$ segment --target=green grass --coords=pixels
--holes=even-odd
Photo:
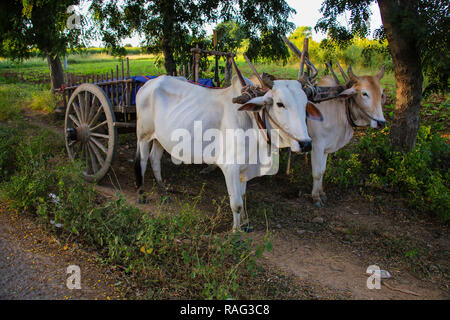
[[[105,53],[97,53],[93,54],[68,55],[68,68],[66,72],[74,73],[82,75],[89,74],[101,74],[110,73],[111,70],[116,71],[116,65],[121,63],[121,59],[113,57]],[[48,68],[46,60],[41,58],[32,58],[19,63],[8,60],[0,60],[0,73],[9,72],[23,73],[25,77],[31,80],[36,78],[40,75],[48,75]],[[154,55],[140,55],[130,55],[130,71],[131,75],[158,75],[165,74],[165,70],[163,66],[161,57]],[[298,72],[298,62],[293,61],[285,65],[281,62],[265,63],[255,63],[255,66],[259,72],[268,72],[280,78],[292,79],[296,79]],[[239,67],[245,76],[250,77],[254,74],[242,56],[238,56],[236,60]],[[382,85],[395,86],[395,80],[392,74],[387,73],[382,81]],[[354,67],[355,73],[360,75],[367,74],[374,74],[379,70],[372,70],[365,68]],[[209,70],[203,73],[202,77],[213,77],[213,59],[210,58]],[[225,62],[220,59],[219,66],[224,69]],[[323,71],[325,67],[317,65],[318,69]]]
[[[24,83],[0,83],[0,121],[5,121],[18,119],[25,108],[29,108],[46,112],[51,112],[54,110],[56,103],[56,99],[46,85],[40,85]]]
[[[98,250],[106,264],[119,266],[144,291],[146,299],[181,298],[191,299],[264,298],[259,290],[270,291],[261,266],[257,262],[265,250],[271,250],[272,246],[268,237],[258,243],[245,235],[227,232],[223,226],[230,220],[220,204],[213,215],[196,207],[203,194],[178,201],[179,210],[172,212],[162,207],[152,214],[145,213],[126,202],[119,192],[117,200],[106,200],[94,190],[93,186],[83,181],[79,164],[69,164],[65,156],[62,137],[49,130],[37,128],[17,121],[18,127],[0,127],[0,165],[3,175],[0,185],[1,200],[7,202],[10,209],[33,214],[48,228],[50,220],[60,223],[64,232]]]

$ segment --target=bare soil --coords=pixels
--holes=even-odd
[[[18,213],[7,209],[5,205],[0,205],[0,299],[11,300],[15,299],[34,300],[38,299],[51,300],[87,299],[96,300],[119,299],[123,297],[121,279],[115,275],[114,271],[100,264],[98,255],[94,252],[88,252],[78,244],[70,240],[63,242],[37,225],[35,220],[22,213]],[[66,273],[68,265],[76,265],[80,267],[81,275],[81,289],[69,289],[66,284],[70,274]]]
[[[405,201],[398,196],[387,193],[367,196],[365,190],[343,189],[325,185],[328,200],[324,208],[316,209],[308,195],[311,189],[311,170],[303,155],[297,155],[291,160],[299,165],[305,177],[297,181],[281,172],[276,175],[258,178],[249,182],[247,189],[247,208],[251,224],[256,228],[251,237],[262,238],[268,229],[273,235],[273,251],[264,255],[261,261],[271,273],[286,275],[293,281],[292,286],[308,285],[315,288],[310,299],[449,299],[449,253],[450,243],[448,226],[430,215],[421,214],[406,206]],[[148,169],[145,182],[149,193],[149,203],[139,206],[150,214],[162,205],[169,211],[176,210],[182,201],[188,201],[203,191],[199,208],[214,215],[219,202],[229,210],[227,193],[222,173],[218,170],[206,175],[199,174],[205,166],[197,165],[174,165],[166,153],[162,162],[162,175],[170,189],[170,202],[165,201],[157,194],[151,168]],[[114,197],[119,189],[131,204],[137,205],[137,197],[134,182],[132,161],[135,153],[135,137],[131,134],[120,137],[113,169],[96,188],[107,197]],[[380,290],[369,290],[366,285],[367,278],[366,269],[371,265],[377,265],[391,274],[392,278],[384,281],[387,285],[382,285]],[[41,116],[33,116],[28,119],[42,126],[49,126],[62,134],[62,125]],[[34,282],[30,278],[28,285],[13,281],[9,290],[18,287],[17,297],[40,298],[24,291]],[[65,264],[58,263],[53,259],[52,265],[43,268],[52,274],[58,273],[65,277]],[[24,250],[13,249],[12,254],[28,269],[31,261]],[[7,237],[0,244],[0,250],[4,253],[10,242],[19,248],[25,239]],[[0,233],[2,237],[19,227],[3,218]],[[60,298],[68,295],[62,287],[60,277],[58,289],[52,289],[46,293]],[[109,291],[86,292],[85,298],[95,297],[116,296]],[[11,269],[4,269],[7,254],[1,254],[0,259],[1,273],[16,275]],[[47,259],[34,261],[42,267],[52,259],[46,255]],[[102,267],[97,266],[93,274],[104,275]],[[228,224],[232,225],[231,210]]]
[[[264,254],[264,263],[274,271],[293,276],[298,282],[307,281],[314,284],[324,292],[318,296],[324,299],[334,299],[338,291],[339,298],[358,299],[449,299],[449,252],[450,246],[448,226],[406,207],[404,200],[387,193],[378,195],[371,201],[357,190],[341,190],[332,186],[326,186],[329,200],[324,208],[317,209],[310,200],[311,181],[307,178],[299,182],[291,182],[289,177],[282,173],[283,167],[277,175],[254,179],[248,183],[247,206],[250,220],[255,229],[254,238],[262,238],[267,230],[273,232],[273,252]],[[218,203],[228,204],[227,191],[222,173],[218,170],[206,175],[199,174],[205,165],[174,165],[166,153],[162,161],[163,178],[171,191],[169,196],[171,201],[162,203],[161,196],[156,192],[151,167],[146,173],[146,185],[150,195],[149,204],[139,206],[150,213],[162,204],[169,211],[176,210],[178,203],[186,201],[199,194],[203,188],[201,209],[214,215]],[[124,137],[122,143],[117,150],[117,155],[112,171],[97,188],[100,192],[113,196],[117,190],[122,190],[129,202],[136,205],[137,199],[133,175],[132,163],[135,152],[135,139],[132,134],[128,139]],[[367,279],[366,270],[372,264],[390,272],[392,278],[385,281],[390,288],[384,286],[379,290],[369,290],[366,285]],[[309,163],[305,163],[304,156],[300,154],[292,159],[300,164],[306,178],[311,175]],[[228,226],[232,225],[231,211]]]

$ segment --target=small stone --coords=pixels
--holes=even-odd
[[[317,223],[320,224],[324,223],[324,219],[321,217],[315,217],[312,221],[313,223]]]
[[[281,225],[279,223],[278,225],[277,223],[276,228],[281,229]]]
[[[307,230],[297,230],[297,234],[300,236],[304,234],[306,231]]]

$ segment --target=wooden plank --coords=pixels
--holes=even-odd
[[[125,89],[124,82],[121,82],[121,89],[122,99],[121,104],[123,105],[126,103],[123,101],[127,101],[126,98],[126,94]],[[122,80],[124,80],[124,61],[122,58],[121,65],[121,70]]]
[[[303,51],[300,58],[300,68],[298,74],[298,80],[302,79],[303,77],[304,67],[306,56],[307,51],[308,53],[308,38],[305,38],[303,44]]]
[[[114,124],[113,125],[118,128],[134,128],[136,127],[136,123],[134,122],[114,122]]]
[[[198,83],[199,79],[199,54],[198,52],[194,52],[194,81]],[[196,49],[199,49],[197,44]]]
[[[116,104],[119,105],[120,105],[119,96],[119,87],[118,83],[115,84],[116,90]],[[119,67],[120,66],[116,65],[116,80],[119,80]]]
[[[217,55],[215,55],[215,68],[214,79],[217,87],[218,85],[219,87],[219,72],[218,70],[219,66],[218,62],[219,56]],[[217,29],[213,31],[214,37],[214,51],[217,51],[218,41]]]

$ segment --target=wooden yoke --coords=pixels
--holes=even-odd
[[[222,56],[227,58],[227,61],[235,57],[235,53],[217,51],[215,50],[206,50],[198,48],[197,44],[196,48],[192,48],[191,51],[193,53],[194,63],[194,81],[197,82],[199,81],[199,70],[200,54],[212,55],[216,56],[216,70],[215,79],[217,86],[218,84],[218,77],[219,79],[218,72],[218,57]],[[227,69],[225,72],[226,76],[227,74]]]

